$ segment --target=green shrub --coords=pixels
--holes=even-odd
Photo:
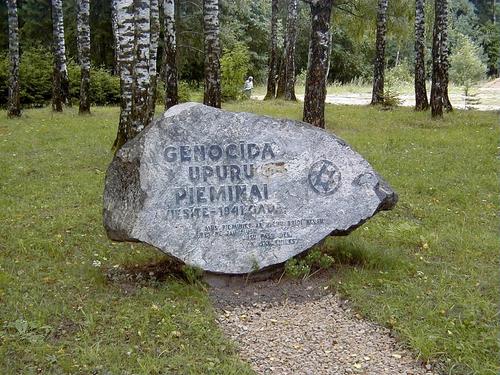
[[[25,107],[40,107],[50,103],[52,96],[53,57],[50,52],[39,48],[26,49],[21,57],[20,70],[20,88],[21,104]],[[90,97],[91,103],[97,105],[120,104],[120,82],[119,77],[113,76],[105,69],[92,67],[91,72],[91,80]],[[70,60],[67,65],[70,84],[70,99],[73,103],[77,103],[79,99],[80,87],[80,68],[75,62]],[[0,56],[0,106],[5,106],[8,99],[8,88],[9,62],[7,54]]]
[[[467,36],[463,35],[459,35],[458,44],[450,58],[450,79],[456,84],[463,87],[465,96],[467,96],[471,86],[483,78],[484,78],[486,71],[486,65],[481,60],[479,47],[473,44]]]
[[[242,97],[242,90],[247,72],[248,72],[250,59],[248,49],[244,44],[237,44],[232,50],[225,50],[221,59],[222,83],[221,81],[222,89],[222,100],[235,100]]]
[[[291,259],[285,263],[285,273],[289,276],[295,278],[304,278],[310,275],[311,271],[315,271],[323,269],[327,269],[331,267],[335,262],[333,257],[325,253],[319,248],[314,248],[304,257],[300,259],[296,258]]]

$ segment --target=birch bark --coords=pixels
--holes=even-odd
[[[272,0],[271,19],[271,31],[269,47],[268,71],[267,90],[264,100],[274,99],[276,95],[276,86],[277,64],[277,31],[278,9],[278,0]]]
[[[131,138],[133,134],[132,127],[132,94],[134,61],[134,41],[135,35],[134,12],[134,0],[114,0],[116,20],[116,39],[118,44],[116,48],[117,54],[117,65],[120,76],[121,103],[119,124],[116,138],[113,145],[115,151],[119,150],[126,141]]]
[[[77,38],[79,61],[81,69],[80,103],[79,104],[79,114],[90,114],[90,22],[90,4],[89,0],[77,0]]]
[[[148,124],[151,122],[154,116],[157,96],[157,56],[160,27],[159,12],[159,5],[158,0],[150,0],[150,49],[149,72],[150,79],[149,98],[149,113]]]
[[[205,49],[204,76],[205,76],[204,99],[204,104],[218,108],[221,108],[221,83],[220,60],[221,51],[219,33],[220,35],[219,20],[219,0],[204,0],[203,5]]]
[[[176,35],[175,16],[175,0],[164,0],[164,38],[165,50],[164,54],[165,70],[165,109],[167,109],[177,104],[178,104],[178,97],[177,66],[176,62],[177,60]]]
[[[387,14],[388,0],[378,0],[376,41],[376,55],[374,63],[374,74],[371,105],[384,103],[384,83],[385,61],[385,51],[387,27]]]
[[[8,12],[9,43],[9,59],[10,63],[9,68],[9,74],[8,107],[8,117],[17,117],[21,116],[20,99],[19,66],[20,62],[19,51],[19,27],[17,9],[17,0],[7,0]]]
[[[428,110],[429,104],[426,89],[425,62],[425,0],[416,0],[415,15],[415,79],[414,83],[415,91],[415,110],[420,111]]]
[[[54,111],[62,112],[62,103],[69,104],[68,98],[69,94],[69,81],[66,60],[65,51],[64,28],[63,17],[62,0],[51,0],[52,8],[53,45],[54,55],[53,95],[52,102],[52,107]]]
[[[304,103],[303,121],[321,128],[325,127],[324,115],[326,94],[326,83],[328,74],[331,43],[330,22],[333,0],[313,0],[309,2],[311,10],[311,32],[309,48],[308,67],[307,72]]]
[[[443,2],[447,0],[434,0],[435,15],[433,33],[432,60],[432,76],[431,97],[430,101],[431,107],[431,114],[433,118],[439,117],[443,117],[443,97],[444,89],[443,87],[444,83],[442,59],[443,53],[443,28],[444,24],[443,19]]]

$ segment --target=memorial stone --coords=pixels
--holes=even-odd
[[[342,140],[330,133],[302,122],[244,113],[234,113],[194,103],[187,103],[172,107],[136,137],[124,145],[116,155],[107,172],[104,195],[104,225],[110,239],[120,241],[138,241],[149,244],[190,265],[212,272],[228,274],[243,274],[281,263],[313,246],[327,236],[347,234],[379,211],[391,209],[397,201],[397,195],[363,158]]]

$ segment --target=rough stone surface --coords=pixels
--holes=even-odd
[[[138,241],[150,244],[178,259],[211,272],[234,274],[246,273],[283,262],[309,248],[331,234],[340,235],[348,233],[379,211],[392,208],[398,197],[364,159],[342,140],[325,131],[297,121],[285,120],[245,113],[231,113],[192,102],[173,107],[119,151],[108,169],[104,194],[104,224],[110,239],[121,241]]]

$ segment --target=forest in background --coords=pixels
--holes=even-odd
[[[353,0],[335,3],[331,22],[332,48],[328,81],[342,84],[352,82],[368,82],[372,81],[375,42],[377,2],[373,0]],[[49,0],[19,0],[19,12],[21,61],[21,76],[29,76],[30,86],[22,90],[21,99],[24,105],[41,105],[50,99],[52,72],[51,54],[52,46],[52,24]],[[232,1],[222,0],[220,20],[223,55],[238,48],[248,52],[247,74],[252,75],[257,83],[265,83],[267,76],[268,48],[270,33],[271,2],[266,0],[240,0]],[[487,76],[497,76],[500,62],[500,26],[496,19],[499,6],[494,7],[494,0],[451,0],[449,15],[449,45],[451,54],[464,35],[472,42],[480,58],[487,68]],[[111,22],[111,0],[92,2],[90,11],[92,79],[92,101],[96,104],[118,103],[120,95],[118,78],[110,76],[116,73],[116,63]],[[178,59],[177,63],[180,80],[196,87],[203,83],[203,20],[201,0],[179,0],[176,8]],[[402,80],[412,78],[414,55],[414,2],[406,0],[388,1],[388,26],[386,55],[387,69],[396,69]],[[79,87],[79,68],[77,64],[77,51],[76,0],[67,0],[63,2],[66,51],[69,62],[69,68],[71,96],[76,98]],[[310,30],[310,13],[308,5],[299,0],[295,65],[299,84],[306,71]],[[8,30],[6,5],[4,1],[0,5],[0,106],[7,102]],[[432,34],[433,4],[429,0],[426,5],[426,46],[427,74],[430,78]],[[286,5],[282,0],[278,22],[278,46],[281,56],[285,31]],[[158,68],[162,75],[163,37],[160,36]]]

